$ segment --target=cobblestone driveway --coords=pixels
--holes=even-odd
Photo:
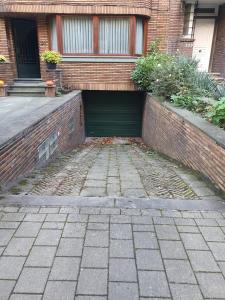
[[[15,194],[46,195],[62,195],[85,196],[139,197],[150,197],[157,196],[167,198],[175,198],[194,199],[206,196],[214,196],[215,194],[204,182],[187,170],[164,158],[158,154],[145,148],[141,148],[138,144],[123,145],[119,144],[115,145],[111,145],[91,144],[74,151],[68,155],[59,158],[44,169],[35,172],[28,178],[10,191]]]
[[[171,299],[176,300],[225,299],[225,214],[217,212],[202,212],[138,209],[102,208],[50,207],[1,207],[0,216],[0,300],[36,300],[41,299],[48,300],[104,300]]]

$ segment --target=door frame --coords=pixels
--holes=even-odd
[[[38,35],[37,20],[34,18],[28,18],[30,17],[25,18],[15,17],[16,18],[11,18],[10,21],[11,30],[13,47],[14,55],[15,59],[16,71],[17,78],[41,78],[41,70],[39,54],[39,44]],[[34,23],[35,24],[36,36],[37,54],[38,52],[37,58],[38,72],[38,76],[36,77],[23,77],[19,75],[19,71],[17,55],[16,44],[15,38],[14,25],[13,23],[17,21],[30,21]]]

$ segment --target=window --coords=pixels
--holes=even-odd
[[[84,54],[93,53],[93,29],[92,18],[90,17],[63,17],[62,28],[63,44],[63,48],[65,53],[73,53]]]
[[[56,18],[51,19],[50,23],[51,39],[51,46],[53,50],[58,50],[64,55],[102,55],[100,56],[109,55],[128,55],[126,56],[142,55],[145,41],[144,38],[144,30],[145,22],[142,17],[126,16],[56,16]]]
[[[195,5],[193,4],[186,4],[185,6],[184,23],[183,32],[183,36],[191,38],[193,37],[193,33],[194,19]]]
[[[99,53],[102,54],[129,54],[129,18],[110,18],[106,17],[104,18],[100,18],[100,22]]]

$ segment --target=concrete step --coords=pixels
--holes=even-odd
[[[42,92],[21,92],[9,91],[8,94],[10,96],[25,97],[43,97],[46,95]]]
[[[34,93],[39,92],[44,93],[45,91],[45,86],[38,87],[32,86],[28,87],[30,86],[13,86],[9,88],[9,92],[14,92],[18,93],[21,92],[25,93],[34,92]]]

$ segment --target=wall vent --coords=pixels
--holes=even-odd
[[[58,136],[57,131],[53,131],[49,137],[38,147],[38,161],[39,163],[43,163],[46,162],[55,151],[58,147]]]

